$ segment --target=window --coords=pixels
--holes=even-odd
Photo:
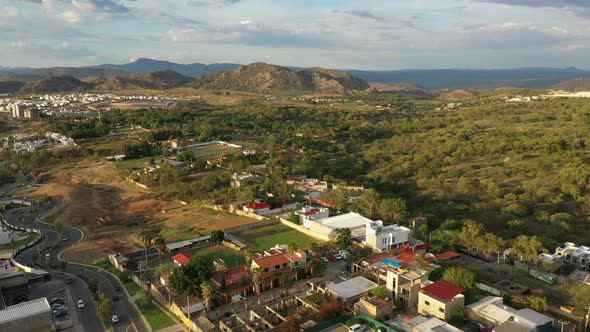
[[[427,307],[428,305],[429,307],[430,303],[429,301],[425,301],[424,303]]]
[[[270,269],[266,268],[265,267],[264,272],[269,272],[269,270]]]
[[[275,267],[275,271],[276,270],[280,269],[280,265],[276,265]]]
[[[283,268],[287,267],[287,263],[283,263]]]
[[[439,308],[439,312],[444,314],[445,313],[445,309],[443,308]]]

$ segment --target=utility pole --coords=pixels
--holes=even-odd
[[[561,332],[565,331],[564,330],[564,326],[569,324],[569,321],[563,320],[559,319],[561,320],[557,320],[559,321],[557,322],[561,324]]]
[[[588,309],[587,313],[585,317],[585,323],[584,332],[586,332],[588,324],[588,322],[590,314],[590,303],[587,308]]]

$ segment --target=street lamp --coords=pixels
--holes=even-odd
[[[564,326],[569,324],[569,321],[563,320],[559,319],[561,320],[557,320],[559,321],[557,322],[561,324],[561,332],[565,331],[564,330]]]

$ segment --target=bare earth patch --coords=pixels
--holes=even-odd
[[[162,229],[161,233],[169,242],[187,239],[209,233],[213,230],[256,222],[256,220],[231,214],[189,205],[184,206],[177,202],[168,202],[157,199],[149,191],[138,187],[122,179],[113,164],[105,162],[98,163],[89,161],[67,167],[55,168],[49,173],[51,176],[47,183],[29,194],[33,196],[49,195],[62,198],[65,202],[44,218],[48,222],[57,222],[78,227],[85,232],[85,239],[78,245],[64,253],[64,259],[88,263],[114,252],[128,252],[141,249],[138,232],[151,228]]]

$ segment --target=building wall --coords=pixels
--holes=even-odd
[[[52,314],[50,310],[31,316],[0,324],[0,332],[45,332],[54,330],[52,318]]]
[[[443,320],[447,320],[451,318],[451,312],[453,307],[457,305],[464,306],[464,296],[459,295],[449,301],[445,302],[432,297],[427,294],[420,292],[418,298],[418,313],[425,315],[433,316]]]

